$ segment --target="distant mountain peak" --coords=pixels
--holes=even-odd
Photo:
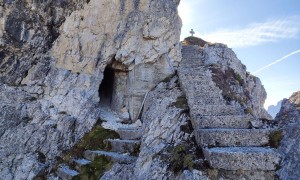
[[[275,118],[277,113],[280,111],[281,105],[283,100],[279,100],[281,101],[278,101],[276,105],[272,105],[268,106],[267,112],[274,118]]]

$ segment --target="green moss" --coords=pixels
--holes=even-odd
[[[105,129],[99,125],[96,125],[93,129],[82,138],[80,142],[79,142],[71,149],[67,151],[63,152],[63,153],[62,157],[58,157],[57,161],[57,165],[53,169],[54,171],[58,168],[60,164],[67,164],[73,169],[75,169],[75,164],[70,162],[75,158],[83,158],[84,151],[87,150],[102,150],[109,151],[111,148],[110,144],[106,141],[104,140],[109,139],[119,138],[119,135],[114,131],[109,130]],[[97,158],[90,164],[82,167],[80,171],[81,175],[79,179],[99,179],[99,178],[105,171],[111,167],[112,163],[105,157],[100,157],[98,158]]]
[[[216,84],[222,91],[223,98],[229,103],[232,101],[235,101],[239,103],[243,106],[246,106],[246,102],[250,100],[250,92],[248,91],[245,83],[241,76],[238,74],[232,69],[228,69],[223,72],[221,68],[214,66],[209,66],[209,68],[212,72],[213,78],[213,80]],[[236,90],[232,87],[236,87],[234,86],[238,86],[242,87],[243,91],[240,93],[236,92]]]
[[[93,129],[82,138],[80,142],[75,145],[72,149],[64,153],[63,159],[66,161],[70,160],[70,158],[75,157],[82,157],[85,150],[104,150],[109,151],[111,148],[109,143],[104,140],[109,139],[114,139],[119,138],[119,135],[114,131],[109,130],[105,129],[99,125],[96,125]]]
[[[178,98],[177,96],[176,103],[175,101],[172,105],[176,107],[176,108],[187,109],[188,109],[187,101],[186,96],[179,96]]]
[[[241,86],[242,86],[244,82],[240,75],[241,74],[238,74],[234,72],[233,73],[235,80],[237,80]]]
[[[172,169],[175,173],[187,168],[190,169],[192,169],[194,165],[193,159],[193,155],[191,154],[187,154],[189,153],[188,150],[187,146],[186,146],[182,144],[180,145],[175,146],[172,152],[172,153],[171,163]]]
[[[105,171],[109,170],[112,166],[113,162],[109,160],[109,159],[104,156],[100,156],[96,158],[95,159],[95,160],[91,163],[87,165],[82,167],[80,171],[80,179],[85,180],[97,180],[103,175]]]
[[[184,156],[183,165],[185,167],[191,170],[193,167],[194,166],[193,157],[191,154],[188,154]]]
[[[280,142],[282,138],[282,131],[278,130],[273,132],[269,135],[269,142],[270,146],[274,148],[278,148],[280,144]]]
[[[105,150],[110,150],[109,143],[108,143],[104,140],[109,139],[114,139],[119,138],[119,135],[114,131],[108,130],[98,125],[92,129],[92,131],[85,135],[82,139],[78,144],[77,147],[81,147],[85,149],[94,150],[100,149]]]

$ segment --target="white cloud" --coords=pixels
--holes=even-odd
[[[297,36],[300,31],[300,17],[291,17],[283,19],[274,20],[262,23],[253,23],[242,29],[237,29],[233,30],[227,29],[218,30],[218,31],[202,35],[203,39],[212,42],[219,42],[224,43],[231,47],[244,47],[258,45],[267,42],[275,42],[279,40],[284,39],[293,38]]]

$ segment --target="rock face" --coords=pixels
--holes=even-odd
[[[54,1],[15,1],[0,1],[0,16],[1,20],[0,29],[0,74],[1,101],[0,126],[0,176],[5,179],[30,179],[42,173],[54,163],[61,152],[70,148],[84,136],[93,126],[97,122],[102,105],[110,106],[115,111],[135,121],[145,94],[162,80],[173,73],[181,58],[179,39],[181,24],[177,11],[179,0],[165,1],[122,1],[100,0],[82,1],[78,0]]]
[[[83,176],[78,167],[97,162],[97,158],[104,157],[106,164],[102,164],[104,169],[110,166],[110,162],[116,162],[100,179],[169,179],[186,179],[253,178],[262,177],[266,179],[274,178],[274,170],[280,158],[275,149],[264,147],[251,147],[269,145],[270,129],[252,129],[251,120],[272,119],[263,108],[266,93],[259,79],[246,72],[246,68],[237,58],[233,51],[222,44],[212,44],[200,39],[190,39],[189,44],[197,43],[197,46],[182,47],[183,59],[179,41],[181,21],[177,13],[177,7],[180,0],[87,0],[68,0],[38,1],[5,0],[0,2],[0,135],[0,176],[4,179],[31,179],[38,177],[53,179],[59,177],[68,179]],[[68,160],[76,166],[60,164],[62,154],[77,146],[87,132],[93,134],[102,128],[114,130],[120,135],[120,139],[105,139],[108,145],[101,141],[100,146],[110,146],[110,151],[103,149],[84,149],[83,156]],[[135,148],[140,144],[140,149]]]
[[[43,2],[35,0],[2,0],[0,3],[0,17],[1,21],[0,26],[0,60],[1,58],[0,67],[1,71],[0,78],[0,82],[15,86],[19,85],[23,78],[25,78],[29,69],[43,59],[42,55],[52,47],[52,43],[56,40],[60,33],[58,29],[69,15],[76,9],[81,9],[86,4],[86,0],[66,0],[62,1],[56,0]]]
[[[192,135],[193,129],[189,124],[189,118],[186,110],[187,106],[184,96],[178,85],[178,77],[174,76],[168,83],[161,83],[152,91],[148,94],[145,104],[142,117],[143,125],[143,135],[141,141],[140,153],[138,158],[134,165],[130,164],[126,166],[119,164],[115,164],[112,169],[105,174],[101,179],[122,179],[127,176],[119,176],[119,174],[124,174],[129,173],[136,179],[176,179],[185,177],[185,176],[194,178],[203,179],[208,178],[200,171],[195,169],[193,173],[188,170],[184,173],[181,174],[180,170],[186,168],[193,168],[193,161],[194,161],[200,158],[196,156],[196,145]]]
[[[203,52],[205,59],[204,63],[209,66],[213,74],[212,78],[218,87],[222,90],[222,94],[225,99],[230,103],[240,104],[242,108],[243,108],[251,114],[260,119],[273,119],[266,111],[263,106],[267,95],[265,89],[261,83],[260,79],[250,74],[246,70],[246,68],[236,56],[234,52],[225,45],[221,44],[209,45],[208,44],[204,47]]]
[[[300,121],[299,117],[300,117],[300,91],[293,93],[291,97],[288,99],[284,99],[282,102],[282,106],[279,112],[276,117],[276,119],[279,123],[281,125],[285,125],[291,123],[299,123]]]
[[[278,172],[280,179],[298,179],[300,176],[300,162],[299,158],[300,154],[300,101],[300,91],[297,92],[293,93],[291,97],[282,101],[282,106],[280,110],[275,119],[279,124],[282,129],[283,133],[282,134],[282,138],[279,149],[283,157],[282,163],[281,164],[281,168]]]

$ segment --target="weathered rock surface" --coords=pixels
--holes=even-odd
[[[211,46],[207,45],[204,48],[205,60],[205,64],[211,66],[212,72],[214,73],[213,78],[219,88],[223,89],[223,95],[227,101],[236,101],[244,107],[244,109],[251,109],[251,113],[257,118],[262,119],[272,119],[270,115],[266,111],[263,106],[267,95],[265,90],[260,80],[256,77],[246,72],[246,68],[236,56],[234,52],[225,45],[221,44],[216,44]],[[217,80],[219,75],[224,75],[223,82]],[[225,78],[227,74],[228,78]],[[216,69],[220,68],[220,70]]]
[[[288,179],[286,180],[295,179],[299,179],[300,175],[300,158],[299,160],[300,154],[300,93],[299,91],[292,94],[292,96],[288,99],[284,99],[282,103],[282,107],[274,120],[279,121],[280,128],[282,126],[282,139],[279,148],[279,150],[283,157],[280,170],[278,172],[280,179]]]
[[[289,99],[285,99],[282,101],[282,105],[280,110],[276,117],[276,121],[278,121],[280,125],[285,125],[289,123],[300,123],[300,91],[293,93]]]
[[[56,40],[60,33],[58,29],[69,15],[75,10],[83,8],[86,4],[86,0],[66,0],[62,1],[58,0],[47,1],[27,0],[2,0],[0,3],[0,60],[0,82],[15,86],[20,84],[23,79],[27,76],[28,70],[32,68],[36,64],[42,61],[44,53],[48,51],[52,47],[52,43]],[[49,63],[49,59],[48,61],[45,63]]]
[[[101,113],[100,98],[104,103],[105,98],[112,99],[110,106],[123,118],[128,119],[135,120],[145,94],[167,76],[173,73],[181,58],[179,40],[181,22],[176,10],[180,0],[164,1],[118,1],[104,0],[78,1],[24,1],[0,1],[1,12],[0,35],[0,89],[0,105],[1,109],[0,118],[0,176],[5,179],[30,179],[39,174],[44,172],[45,168],[50,168],[62,151],[69,149],[89,131],[97,121]],[[105,96],[109,90],[99,88],[103,78],[107,78],[104,72],[108,65],[111,72],[110,76],[114,77],[113,91],[111,95]]]
[[[161,83],[152,91],[148,94],[142,115],[143,129],[139,156],[134,166],[134,171],[130,170],[127,167],[120,169],[125,166],[116,163],[111,170],[105,173],[105,175],[100,179],[109,179],[113,178],[124,179],[117,174],[125,174],[128,169],[134,179],[162,179],[166,178],[175,179],[179,177],[189,179],[203,179],[208,178],[198,170],[199,173],[193,171],[192,176],[189,172],[186,176],[186,172],[182,174],[179,168],[179,174],[174,172],[171,168],[175,165],[174,158],[174,149],[181,147],[185,147],[181,145],[187,142],[192,143],[192,137],[191,132],[194,130],[187,128],[189,118],[186,109],[187,108],[186,101],[182,101],[184,95],[178,86],[178,79],[175,75],[168,83]],[[183,161],[183,159],[177,159],[177,161]],[[195,152],[195,149],[189,149]]]
[[[115,163],[110,170],[105,173],[100,179],[103,180],[111,180],[112,178],[116,180],[128,179],[132,179],[134,176],[134,170],[135,164],[123,164]]]

